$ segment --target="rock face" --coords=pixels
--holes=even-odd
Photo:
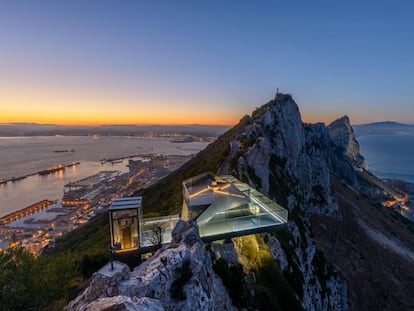
[[[273,258],[277,263],[281,273],[301,302],[304,310],[337,310],[364,309],[363,301],[358,303],[361,308],[355,307],[356,296],[359,290],[355,284],[365,282],[376,275],[366,273],[367,278],[354,279],[348,275],[361,273],[360,266],[350,270],[348,262],[340,262],[348,253],[355,254],[352,260],[358,260],[359,247],[355,247],[342,251],[360,239],[358,226],[351,226],[348,220],[360,215],[360,207],[347,202],[347,197],[355,197],[361,188],[358,172],[366,167],[348,117],[343,117],[326,126],[322,124],[303,124],[298,108],[291,96],[278,93],[275,99],[255,111],[248,119],[245,126],[232,136],[231,149],[227,161],[221,168],[221,174],[229,173],[250,184],[289,210],[289,222],[282,235],[265,233],[265,240]],[[204,249],[195,225],[187,222],[179,222],[173,232],[173,240],[171,244],[160,249],[154,256],[130,273],[126,266],[116,262],[114,273],[105,267],[94,275],[88,288],[67,306],[69,310],[235,310],[222,282],[213,270],[210,256]],[[222,258],[231,263],[238,262],[237,253],[223,246],[215,249],[217,259]],[[336,263],[332,259],[338,253],[343,254],[338,263],[339,272],[330,264],[324,254],[329,254],[330,262]],[[352,238],[342,237],[338,227],[351,227]],[[345,196],[335,193],[331,181],[336,188],[344,187]],[[354,187],[350,191],[343,181]],[[400,288],[413,288],[408,281],[408,285]],[[367,215],[373,212],[367,206]],[[375,248],[370,244],[366,249],[370,250]],[[315,219],[323,219],[315,225]],[[325,232],[331,232],[328,239]],[[381,256],[372,256],[373,260]]]
[[[331,191],[328,162],[331,160],[326,156],[332,152],[328,148],[335,148],[334,144],[330,139],[325,127],[321,124],[304,126],[297,106],[291,97],[278,95],[278,99],[267,104],[266,111],[258,117],[253,114],[251,123],[237,139],[242,150],[237,167],[233,168],[233,173],[271,197],[275,198],[278,202],[285,203],[286,197],[286,191],[277,191],[281,189],[290,189],[289,193],[298,197],[291,197],[287,205],[290,210],[296,205],[299,197],[301,203],[306,205],[305,211],[337,216],[337,205]]]
[[[124,296],[115,296],[113,297],[101,298],[94,301],[80,308],[84,310],[97,311],[163,311],[164,309],[159,301],[154,299],[146,298],[132,298]]]
[[[280,245],[272,239],[267,239],[273,256],[287,275],[300,280],[297,284],[290,284],[295,288],[301,288],[295,292],[299,297],[305,310],[347,310],[346,284],[327,264],[322,255],[317,252],[310,228],[310,219],[312,215],[323,215],[338,220],[342,218],[330,181],[331,171],[352,183],[356,182],[354,166],[363,165],[363,159],[359,154],[359,147],[355,140],[348,118],[338,120],[328,128],[323,124],[303,124],[297,105],[290,95],[279,94],[276,98],[253,113],[246,128],[233,140],[232,145],[238,145],[239,150],[230,162],[235,164],[230,169],[230,173],[249,183],[290,210],[288,227],[291,237],[288,241],[281,241]],[[295,254],[286,257],[285,254]]]
[[[82,294],[72,301],[70,303],[68,307],[69,310],[88,310],[84,307],[85,302],[91,302],[97,299],[116,295],[118,292],[117,287],[120,282],[126,280],[129,276],[130,270],[128,266],[119,262],[115,261],[113,264],[113,271],[109,264],[102,268],[99,272],[94,274],[93,278],[91,280],[90,285]]]
[[[352,161],[355,166],[360,167],[367,169],[367,166],[364,158],[360,153],[360,148],[358,143],[355,138],[354,132],[351,126],[348,116],[344,116],[336,120],[328,125],[327,129],[330,136],[333,142],[338,146],[342,147],[345,151],[345,155]]]
[[[237,146],[237,150],[232,150],[233,157],[229,162],[229,172],[260,190],[289,210],[289,220],[287,229],[264,239],[285,278],[293,289],[305,310],[394,310],[414,310],[414,297],[407,292],[414,284],[412,256],[414,241],[411,227],[390,210],[380,208],[372,202],[380,202],[385,189],[384,183],[367,171],[365,161],[359,152],[359,147],[348,117],[343,117],[326,126],[322,124],[303,124],[297,106],[290,95],[278,94],[275,99],[255,111],[232,141],[231,146]]]
[[[130,273],[124,273],[128,267],[120,263],[116,263],[116,272],[108,273],[110,269],[106,266],[93,275],[89,287],[78,297],[69,303],[67,310],[96,310],[100,308],[108,310],[236,310],[231,301],[221,280],[212,269],[212,263],[209,255],[203,247],[203,244],[199,237],[196,225],[189,222],[180,221],[173,232],[173,240],[171,244],[162,248],[152,257],[143,263]],[[115,308],[117,309],[110,309],[111,304]]]

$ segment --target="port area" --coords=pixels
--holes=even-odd
[[[37,255],[41,254],[44,248],[53,248],[56,239],[73,230],[87,223],[98,214],[106,212],[115,197],[130,196],[138,190],[150,186],[189,160],[192,156],[171,155],[167,156],[161,155],[145,155],[128,161],[129,172],[121,174],[117,171],[104,171],[80,180],[68,183],[64,186],[62,198],[51,200],[46,199],[3,217],[4,221],[0,223],[0,252],[11,248],[22,247]]]
[[[123,162],[123,160],[127,159],[131,159],[136,158],[141,156],[138,154],[133,154],[135,155],[130,155],[122,157],[113,158],[105,159],[107,158],[100,159],[101,164],[110,163],[110,164],[114,164]],[[149,155],[147,156],[151,156],[153,155]]]

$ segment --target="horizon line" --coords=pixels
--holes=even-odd
[[[124,123],[90,124],[81,124],[49,123],[25,122],[0,122],[0,126],[7,125],[29,125],[50,126],[83,127],[89,127],[112,126],[138,126],[136,127],[143,126],[200,126],[223,127],[230,127],[236,124],[212,124],[190,123],[168,123],[164,124],[160,123],[136,123],[138,124]]]

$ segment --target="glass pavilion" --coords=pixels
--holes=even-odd
[[[181,218],[185,220],[196,220],[198,225],[201,238],[206,241],[210,241],[246,235],[254,233],[272,231],[278,228],[279,226],[287,223],[288,215],[288,211],[253,188],[232,176],[216,176],[211,173],[205,173],[183,182],[183,205]]]
[[[171,242],[171,233],[179,219],[196,221],[202,240],[208,242],[256,233],[272,231],[287,223],[288,211],[247,184],[230,175],[218,176],[211,173],[205,173],[182,182],[183,200],[181,215],[174,215],[152,218],[142,218],[141,197],[119,198],[114,200],[109,209],[111,240],[111,246],[120,251],[126,251],[152,247]]]

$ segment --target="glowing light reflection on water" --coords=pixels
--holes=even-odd
[[[208,146],[208,142],[172,143],[169,138],[108,137],[101,137],[94,139],[83,136],[53,136],[51,137],[36,137],[0,138],[0,179],[8,179],[14,176],[17,177],[37,172],[60,163],[68,164],[79,160],[80,165],[67,168],[63,171],[56,172],[45,176],[34,175],[18,181],[0,185],[0,217],[44,199],[61,199],[64,185],[98,173],[100,171],[115,171],[127,172],[128,159],[113,164],[109,163],[101,164],[100,160],[124,157],[137,154],[141,155],[157,153],[167,155],[185,155],[194,154]],[[74,152],[54,152],[58,150],[70,150]]]

